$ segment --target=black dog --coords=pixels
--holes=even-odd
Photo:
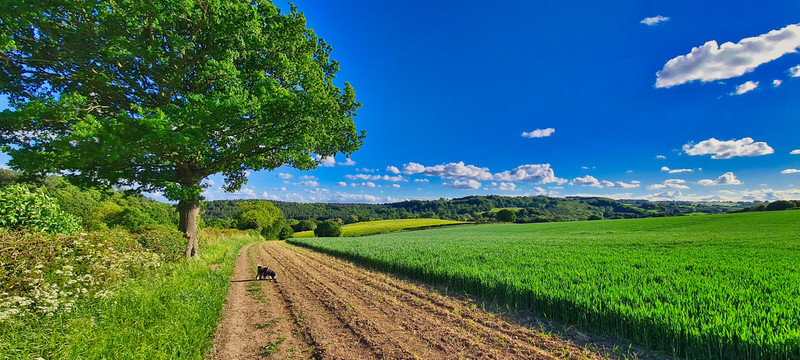
[[[267,280],[268,277],[272,279],[273,281],[277,282],[276,273],[272,270],[265,266],[258,265],[257,278],[255,279],[260,280]]]

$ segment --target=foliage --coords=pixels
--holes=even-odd
[[[132,273],[110,288],[114,291],[105,298],[77,300],[69,313],[59,312],[50,317],[24,317],[17,321],[0,324],[0,359],[31,359],[35,358],[60,359],[84,358],[89,359],[202,359],[210,348],[227,292],[234,262],[241,246],[260,239],[237,230],[213,230],[200,232],[200,242],[203,254],[199,261],[167,263],[144,274]]]
[[[340,224],[334,221],[326,220],[328,221],[323,221],[318,224],[314,231],[315,236],[320,237],[337,237],[341,236],[342,232]]]
[[[10,109],[0,114],[0,150],[11,155],[10,167],[30,173],[67,172],[75,180],[160,193],[179,202],[180,228],[188,239],[187,254],[196,253],[196,221],[203,180],[212,174],[223,173],[226,191],[238,190],[246,181],[247,170],[271,170],[284,165],[306,170],[315,168],[323,159],[341,153],[349,155],[361,146],[365,134],[356,130],[353,120],[361,104],[356,101],[354,89],[346,82],[342,88],[333,83],[340,64],[329,56],[333,49],[306,26],[305,17],[294,7],[285,15],[270,1],[234,1],[167,0],[146,2],[46,1],[0,2],[0,94],[9,96]],[[138,226],[138,214],[132,213],[123,220]]]
[[[689,358],[738,359],[800,359],[800,267],[800,243],[796,240],[800,229],[800,211],[786,211],[613,221],[535,224],[510,226],[502,224],[444,228],[382,235],[368,238],[314,239],[296,239],[290,241],[389,271],[396,272],[523,309],[529,309],[546,317],[633,340],[639,344]]]
[[[247,201],[237,203],[239,210],[236,216],[237,224],[237,228],[242,230],[251,229],[261,233],[263,229],[272,228],[275,222],[283,218],[282,212],[271,203],[267,201]]]
[[[430,219],[400,219],[396,220],[383,220],[355,223],[357,224],[346,224],[341,227],[342,232],[342,236],[350,237],[370,235],[394,232],[406,230],[415,230],[436,227],[463,224],[465,223],[451,220]],[[295,237],[314,237],[314,231],[303,231],[295,234]]]
[[[514,211],[518,222],[526,223],[587,220],[591,215],[599,215],[606,219],[621,218],[633,218],[680,215],[699,212],[706,213],[721,213],[743,208],[753,203],[704,203],[682,202],[651,202],[644,200],[616,200],[604,198],[586,198],[582,197],[556,198],[543,196],[529,197],[471,196],[456,199],[416,200],[385,204],[294,203],[290,202],[273,201],[274,205],[280,209],[288,219],[298,219],[325,220],[338,218],[345,219],[345,223],[352,221],[352,216],[358,217],[358,221],[422,218],[437,218],[460,221],[476,221],[489,222],[496,221],[496,213],[505,208]],[[218,200],[204,203],[206,219],[225,219],[234,217],[236,212],[236,203],[244,200]],[[295,232],[311,230],[300,230],[295,227]]]
[[[15,184],[0,189],[0,231],[6,229],[19,230],[23,229],[58,234],[71,234],[77,232],[80,228],[79,220],[75,217],[64,212],[52,197],[45,194],[43,189],[39,188],[32,190],[23,184]]]
[[[283,240],[293,236],[294,232],[288,224],[286,220],[281,217],[273,222],[271,225],[263,227],[261,231],[261,234],[265,239],[270,240],[276,239]]]
[[[317,223],[313,220],[308,219],[306,220],[301,220],[297,222],[298,223],[291,227],[296,232],[308,231],[312,231],[317,228]]]
[[[515,222],[516,220],[516,213],[508,209],[503,209],[499,211],[498,211],[496,215],[496,219],[499,221],[504,222]]]
[[[124,232],[102,232],[69,236],[58,236],[24,232],[6,232],[0,232],[0,263],[3,269],[0,279],[0,322],[41,315],[52,316],[59,313],[70,312],[77,301],[84,299],[96,299],[109,297],[111,285],[131,275],[149,271],[162,265],[158,254],[145,251],[130,235]]]
[[[182,257],[183,253],[185,240],[182,234],[173,227],[169,226],[154,224],[148,224],[132,236],[144,249],[160,255],[164,259],[170,261],[177,261]]]

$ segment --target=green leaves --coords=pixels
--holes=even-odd
[[[245,170],[270,170],[286,165],[309,170],[317,165],[312,156],[348,155],[359,148],[365,135],[356,131],[353,119],[361,104],[356,101],[354,89],[346,82],[341,89],[332,82],[340,65],[330,57],[332,48],[307,27],[303,14],[293,7],[289,14],[281,14],[271,2],[210,2],[198,0],[132,1],[23,1],[0,5],[0,93],[10,95],[13,110],[3,113],[0,128],[0,146],[7,146],[13,168],[35,172],[69,170],[74,178],[88,182],[131,187],[143,191],[164,191],[173,201],[200,195],[199,183],[211,174],[224,173],[226,190],[235,191],[246,182]]]
[[[26,185],[16,184],[0,189],[0,230],[27,230],[58,234],[71,234],[80,230],[80,219],[63,212],[54,199],[44,193],[42,189],[31,190]]]

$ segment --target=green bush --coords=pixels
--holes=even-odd
[[[508,209],[503,209],[499,211],[498,211],[496,215],[496,219],[499,221],[506,222],[515,222],[516,220],[516,213]]]
[[[292,226],[292,229],[296,232],[308,231],[316,229],[317,225],[315,221],[313,220],[307,219],[309,220],[301,220],[296,224]]]
[[[20,230],[25,229],[57,234],[71,234],[80,230],[80,219],[64,212],[53,198],[45,194],[43,189],[39,188],[32,191],[29,187],[21,184],[15,184],[4,188],[0,188],[0,230],[7,229],[15,229]]]
[[[777,200],[779,201],[775,201],[768,204],[765,209],[768,211],[786,210],[791,209],[795,209],[796,205],[794,201],[786,200]]]
[[[155,224],[150,224],[145,226],[138,232],[134,236],[135,240],[145,249],[161,255],[164,259],[174,261],[181,259],[184,254],[186,240],[180,231],[171,226]]]
[[[334,221],[327,220],[319,223],[314,231],[315,236],[320,237],[340,237],[342,232],[341,231],[341,225]]]

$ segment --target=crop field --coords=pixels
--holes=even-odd
[[[291,242],[369,265],[382,270],[399,273],[523,309],[529,309],[551,319],[630,339],[644,346],[689,358],[734,359],[800,359],[800,210],[756,213],[564,223],[526,224],[504,224],[443,228],[359,238],[298,239]]]
[[[412,229],[444,226],[460,224],[464,224],[464,222],[450,220],[434,219],[400,219],[396,220],[384,220],[354,223],[342,226],[342,236],[349,237],[355,237],[374,234],[380,234]],[[293,234],[297,238],[314,237],[313,231],[304,231]]]

